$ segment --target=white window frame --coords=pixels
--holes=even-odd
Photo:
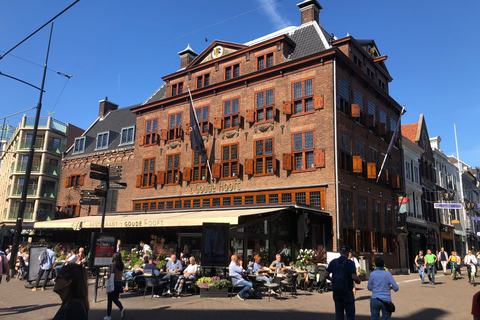
[[[82,137],[75,138],[74,144],[73,147],[73,154],[83,153],[85,151],[85,147],[86,137],[84,136]],[[81,141],[79,140],[83,140],[83,148],[80,150],[78,150],[76,149],[77,145],[77,141]]]
[[[120,141],[119,145],[123,145],[132,144],[135,142],[135,126],[129,126],[131,127],[126,127],[121,129]],[[132,137],[131,141],[122,142],[123,140],[124,132],[127,136],[127,140],[128,138],[128,130],[129,130],[131,129],[133,130]]]
[[[104,149],[108,148],[109,144],[109,131],[105,132],[101,132],[97,134],[96,145],[96,146],[95,150]],[[99,146],[99,142],[102,141],[98,138],[104,137],[102,136],[107,135],[107,141],[106,145],[103,145]],[[102,140],[103,142],[103,139]]]

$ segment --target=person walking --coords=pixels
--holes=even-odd
[[[53,320],[62,320],[66,319],[73,320],[87,320],[88,318],[89,307],[88,292],[88,277],[86,269],[77,264],[70,264],[60,269],[55,279],[55,283],[53,291],[60,296],[62,303]]]
[[[425,267],[425,258],[421,249],[418,254],[415,258],[414,263],[415,261],[415,265],[421,279],[421,283],[424,284],[425,280],[425,273],[424,275]]]
[[[450,264],[451,272],[451,277],[455,279],[454,280],[456,279],[456,274],[459,269],[459,264],[458,266],[459,259],[456,254],[456,252],[452,251],[448,261],[446,262]]]
[[[348,257],[348,259],[354,262],[356,270],[357,276],[359,275],[360,267],[360,265],[356,257],[352,255],[354,254],[350,251]],[[354,299],[356,295],[356,285],[354,282],[353,287],[353,289]]]
[[[10,277],[9,273],[10,271],[7,256],[3,253],[5,252],[0,251],[0,285],[1,283],[3,274],[6,274],[6,281],[8,282],[10,281]]]
[[[112,306],[112,301],[120,309],[121,319],[124,319],[125,315],[125,309],[122,304],[119,300],[119,296],[123,291],[122,278],[124,267],[123,261],[121,259],[121,253],[115,253],[113,257],[112,263],[110,264],[108,274],[108,279],[114,273],[114,290],[108,294],[107,315],[103,320],[111,320]]]
[[[39,257],[40,263],[40,268],[37,277],[35,285],[32,289],[32,291],[37,291],[37,288],[42,277],[45,273],[45,280],[41,290],[44,291],[46,287],[48,280],[49,274],[52,269],[55,262],[55,252],[51,249],[54,247],[50,244],[49,243],[45,252],[42,252]]]
[[[466,255],[464,259],[464,263],[467,267],[467,276],[469,283],[473,283],[475,287],[475,282],[476,266],[478,262],[475,256],[473,255],[471,250],[469,250],[467,255]]]
[[[340,257],[335,259],[330,262],[325,273],[325,278],[332,281],[333,294],[333,298],[335,306],[335,320],[343,320],[346,313],[347,320],[355,319],[355,300],[353,292],[353,282],[360,284],[361,282],[357,275],[354,262],[348,259],[348,255],[351,249],[347,246],[343,246],[340,250]]]
[[[446,274],[447,276],[447,267],[448,255],[446,251],[445,252],[444,247],[441,247],[441,251],[438,254],[438,258],[442,267],[445,276]]]
[[[425,268],[427,272],[428,277],[431,284],[435,284],[435,274],[436,270],[435,263],[437,262],[437,258],[435,254],[432,254],[431,250],[429,248],[427,251],[427,255],[425,255],[425,262],[426,260]]]
[[[375,260],[376,269],[371,273],[368,282],[367,289],[372,292],[370,303],[371,320],[378,320],[380,315],[380,309],[382,312],[382,320],[391,320],[391,312],[387,311],[384,302],[392,302],[391,296],[391,292],[392,288],[396,293],[399,289],[399,287],[393,277],[392,274],[384,269],[384,260],[380,255]]]

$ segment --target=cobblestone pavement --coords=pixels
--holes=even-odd
[[[334,309],[331,291],[323,294],[315,292],[311,293],[300,290],[296,299],[289,294],[281,299],[249,299],[242,301],[236,298],[202,298],[190,295],[178,299],[170,298],[150,298],[149,293],[144,299],[142,294],[130,292],[121,295],[121,301],[127,311],[126,319],[157,319],[162,318],[176,320],[213,320],[217,319],[244,320],[253,318],[282,320],[301,319],[334,319]],[[480,288],[471,286],[464,277],[455,281],[439,272],[436,277],[436,285],[422,284],[417,274],[394,276],[400,288],[399,292],[391,294],[397,310],[393,315],[393,319],[473,319],[470,314],[472,297]],[[0,319],[33,319],[37,320],[52,319],[60,305],[60,298],[52,291],[53,287],[47,287],[46,291],[32,291],[24,287],[26,282],[13,279],[7,284],[4,280],[0,287]],[[356,319],[370,319],[369,304],[370,293],[366,288],[368,283],[364,282],[358,286],[356,301]],[[89,320],[101,320],[106,314],[106,296],[103,289],[99,289],[97,302],[93,303],[94,280],[90,280],[90,289],[91,309],[89,315]],[[112,319],[120,319],[120,311],[114,306]],[[466,274],[466,270],[462,270],[462,274]]]

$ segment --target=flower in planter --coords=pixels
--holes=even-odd
[[[304,267],[306,262],[306,260],[307,258],[311,260],[311,261],[315,261],[316,257],[316,253],[315,250],[309,249],[300,249],[299,254],[297,257],[297,261],[295,264],[296,267]]]
[[[208,289],[212,288],[221,289],[229,286],[231,282],[225,279],[221,279],[220,277],[215,276],[213,277],[203,277],[199,279],[198,279],[196,283],[199,288],[204,289]]]

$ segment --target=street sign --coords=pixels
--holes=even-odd
[[[110,174],[109,176],[109,180],[111,181],[115,181],[123,179],[122,178],[122,174]]]
[[[127,183],[121,182],[117,183],[113,182],[111,183],[110,184],[110,189],[118,190],[122,190],[127,188]]]
[[[94,192],[94,195],[98,197],[105,197],[107,193],[108,192],[104,189],[100,188],[96,188]]]
[[[80,193],[81,196],[84,197],[90,197],[95,195],[95,191],[93,190],[81,190]]]
[[[109,180],[108,179],[108,175],[107,174],[93,171],[90,171],[90,173],[89,177],[92,179],[100,180],[105,181]]]
[[[99,165],[95,164],[91,164],[90,166],[90,170],[99,172],[104,173],[108,173],[108,167],[106,166]]]
[[[458,203],[434,203],[434,208],[437,209],[461,209],[463,208],[462,204]]]
[[[471,219],[473,221],[480,221],[480,217],[472,216]]]
[[[87,198],[83,199],[80,199],[79,202],[82,205],[101,205],[102,203],[102,199],[100,198]]]

